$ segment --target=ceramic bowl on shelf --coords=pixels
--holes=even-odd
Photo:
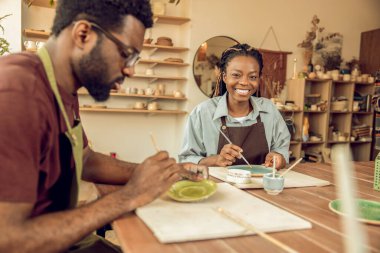
[[[351,79],[351,75],[349,74],[344,74],[343,77],[343,81],[350,81]]]
[[[348,101],[346,100],[343,100],[339,101],[335,101],[331,102],[331,110],[336,111],[342,111],[346,110],[348,105]]]
[[[136,109],[145,109],[146,108],[146,104],[142,102],[136,102],[133,108]]]
[[[338,141],[346,141],[346,137],[344,136],[338,136]]]
[[[27,50],[36,50],[37,48],[36,42],[28,40],[26,41],[24,41],[24,45]]]
[[[148,38],[143,40],[145,41],[142,43],[146,44],[150,44],[154,41],[153,40],[152,38]]]
[[[156,102],[150,102],[149,104],[148,102],[147,109],[150,110],[158,110],[159,108],[158,103]]]
[[[321,141],[322,139],[320,137],[316,136],[312,136],[308,139],[311,141]]]

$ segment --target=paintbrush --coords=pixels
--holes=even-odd
[[[153,145],[157,153],[158,152],[161,150],[158,148],[158,146],[154,136],[152,132],[150,132],[150,137]]]
[[[252,225],[237,217],[231,213],[220,207],[214,209],[226,217],[245,228],[246,230],[251,231],[263,238],[274,244],[287,252],[295,253],[298,252],[288,246],[269,235],[262,231],[258,229]]]
[[[241,157],[246,163],[250,168],[254,168],[252,166],[243,155],[243,154],[240,153]],[[232,144],[231,140],[219,129],[218,129],[221,134],[222,134],[229,144]]]
[[[298,160],[285,171],[279,176],[282,177],[292,169],[300,162],[301,162],[303,158],[301,158]]]

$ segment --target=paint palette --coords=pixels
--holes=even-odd
[[[358,220],[365,223],[376,225],[380,225],[380,202],[367,200],[363,199],[356,199],[356,201],[358,209]],[[340,215],[345,215],[345,213],[343,209],[342,208],[342,203],[340,199],[336,199],[338,200],[334,200],[329,203],[329,208],[334,212]]]
[[[187,180],[179,181],[172,185],[167,194],[171,199],[181,202],[195,202],[204,200],[210,197],[215,193],[217,189],[217,185],[214,181],[208,180],[204,180],[197,182]]]
[[[252,168],[247,165],[236,165],[232,166],[229,166],[226,168],[231,169],[235,169],[246,170],[251,172],[251,176],[254,177],[263,177],[264,174],[272,172],[272,168],[269,168],[262,165],[252,165]]]

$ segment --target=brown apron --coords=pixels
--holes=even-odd
[[[56,206],[52,208],[52,211],[65,210],[75,208],[77,203],[79,190],[79,183],[82,175],[83,145],[82,125],[79,119],[74,119],[74,126],[72,127],[70,123],[58,89],[51,60],[46,48],[42,47],[37,53],[43,64],[50,85],[54,94],[56,101],[65,121],[68,130],[59,136],[60,148],[61,175],[58,181],[52,190],[57,196],[61,197],[61,201]],[[85,253],[89,252],[96,253],[122,253],[121,249],[117,246],[93,234],[91,234],[70,248],[68,252],[73,253]],[[71,171],[71,157],[74,157],[75,167],[75,172]]]
[[[221,126],[221,131],[230,139],[233,144],[238,146],[243,149],[243,154],[250,164],[261,164],[265,162],[265,156],[269,153],[268,144],[266,138],[264,125],[259,114],[257,118],[257,123],[250,126],[234,127],[227,127],[226,122],[226,118],[225,116],[221,118],[222,125]],[[222,149],[224,145],[229,144],[222,134],[219,134],[219,138],[217,154],[219,154]],[[239,165],[246,164],[243,159],[237,159],[233,165]]]

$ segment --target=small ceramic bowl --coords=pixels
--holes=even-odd
[[[227,177],[227,181],[232,183],[241,184],[246,184],[251,183],[251,172],[246,170],[236,169],[229,169],[228,172]]]
[[[268,173],[263,176],[263,183],[264,189],[268,194],[273,195],[277,195],[281,192],[283,191],[284,185],[284,177],[280,177],[277,173],[274,178],[273,175],[273,173]]]

